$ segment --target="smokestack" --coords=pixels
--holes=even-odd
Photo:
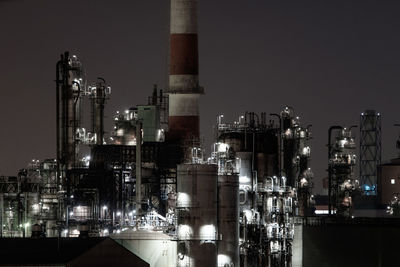
[[[170,35],[170,52],[169,87],[167,91],[169,95],[169,129],[168,138],[172,141],[199,141],[199,96],[203,93],[203,89],[199,86],[198,75],[198,49],[197,26],[197,0],[171,0]]]

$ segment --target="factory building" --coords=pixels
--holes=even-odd
[[[197,0],[170,0],[170,26],[169,81],[164,90],[154,86],[146,105],[134,105],[126,110],[119,111],[112,117],[114,129],[106,130],[104,120],[111,88],[103,77],[90,84],[86,79],[84,65],[78,57],[65,52],[56,64],[56,158],[32,161],[14,177],[0,177],[0,236],[45,239],[56,237],[63,240],[110,237],[124,247],[152,266],[216,266],[220,267],[235,266],[316,266],[310,256],[315,250],[310,249],[309,242],[318,243],[318,230],[309,227],[330,226],[324,236],[333,238],[329,229],[336,229],[337,223],[345,227],[359,221],[353,220],[353,197],[360,191],[359,181],[354,174],[356,162],[356,141],[351,127],[331,126],[328,136],[328,195],[324,204],[328,208],[326,216],[316,216],[311,165],[311,125],[303,124],[293,107],[285,106],[275,113],[243,111],[234,122],[225,121],[223,115],[217,115],[213,148],[209,155],[205,154],[200,141],[200,97],[207,91],[200,87],[198,57]],[[366,194],[375,194],[375,184],[383,199],[389,202],[389,195],[398,192],[397,166],[392,170],[389,165],[380,165],[377,172],[366,167],[361,172],[363,186],[372,189]],[[363,166],[374,166],[381,154],[368,154],[371,140],[375,141],[376,149],[380,148],[377,117],[369,110],[360,130],[366,135],[361,143],[364,148]],[[90,102],[90,124],[86,129],[82,120],[84,104]],[[118,88],[112,91],[118,95]]]
[[[295,225],[294,216],[309,212],[312,181],[312,173],[309,167],[310,149],[308,142],[310,130],[302,126],[292,107],[285,107],[281,113],[272,115],[268,122],[266,113],[247,112],[233,123],[226,123],[219,117],[214,149],[210,155],[204,155],[200,139],[199,99],[205,90],[199,85],[197,19],[197,0],[171,0],[169,83],[165,91],[154,87],[146,105],[139,105],[116,113],[113,118],[114,126],[109,136],[105,136],[104,115],[107,101],[111,96],[111,88],[102,77],[87,87],[84,65],[78,57],[65,52],[56,65],[56,158],[43,161],[35,160],[15,177],[4,177],[0,184],[1,192],[0,199],[2,236],[47,237],[94,237],[109,236],[155,266],[260,266],[290,264]],[[90,104],[91,124],[87,129],[80,118],[87,98]],[[90,155],[83,155],[84,148],[89,149]],[[272,121],[273,116],[278,117],[277,121]]]
[[[378,180],[379,182],[378,187],[380,199],[380,203],[383,205],[389,205],[393,199],[400,191],[400,159],[394,159],[389,162],[382,164],[378,166]]]

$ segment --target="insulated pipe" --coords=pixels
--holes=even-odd
[[[197,25],[197,0],[171,0],[170,29],[170,55],[169,78],[169,87],[167,91],[169,95],[169,129],[168,138],[173,141],[199,141],[199,96],[204,92],[199,85],[198,76],[198,48]]]

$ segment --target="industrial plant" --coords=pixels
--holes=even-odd
[[[370,247],[366,250],[339,243],[351,241],[360,227],[370,234],[369,244],[380,238],[379,232],[388,237],[400,223],[396,217],[400,216],[400,160],[381,163],[381,116],[377,111],[367,110],[361,114],[359,125],[334,125],[327,130],[327,147],[314,149],[326,149],[328,153],[326,160],[327,177],[324,182],[327,195],[313,194],[312,150],[310,145],[312,125],[296,113],[296,109],[283,103],[281,110],[269,110],[265,112],[239,111],[235,121],[227,121],[222,114],[215,114],[212,150],[205,149],[200,137],[200,110],[207,105],[199,100],[208,92],[199,82],[197,7],[197,0],[171,0],[170,11],[169,68],[169,84],[162,89],[149,85],[149,96],[145,105],[132,104],[130,109],[117,111],[112,118],[104,118],[108,100],[119,91],[103,77],[88,82],[85,75],[85,65],[78,56],[65,52],[55,59],[55,80],[55,104],[56,135],[54,141],[55,158],[33,160],[15,176],[0,176],[0,243],[11,238],[38,240],[57,238],[61,240],[95,240],[101,237],[109,237],[153,267],[168,266],[196,267],[207,266],[229,267],[304,266],[335,266],[334,259],[364,264],[343,266],[397,266],[388,264],[395,253],[384,245]],[[82,119],[84,107],[90,109],[90,124],[84,124]],[[375,255],[364,262],[357,257],[366,251]],[[113,129],[105,129],[105,119],[113,120]]]

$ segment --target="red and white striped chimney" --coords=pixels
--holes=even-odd
[[[167,92],[169,95],[169,129],[168,138],[173,141],[179,141],[199,140],[199,98],[202,93],[202,89],[199,85],[198,74],[198,48],[197,25],[197,0],[171,0],[170,29],[170,64],[169,87]]]

